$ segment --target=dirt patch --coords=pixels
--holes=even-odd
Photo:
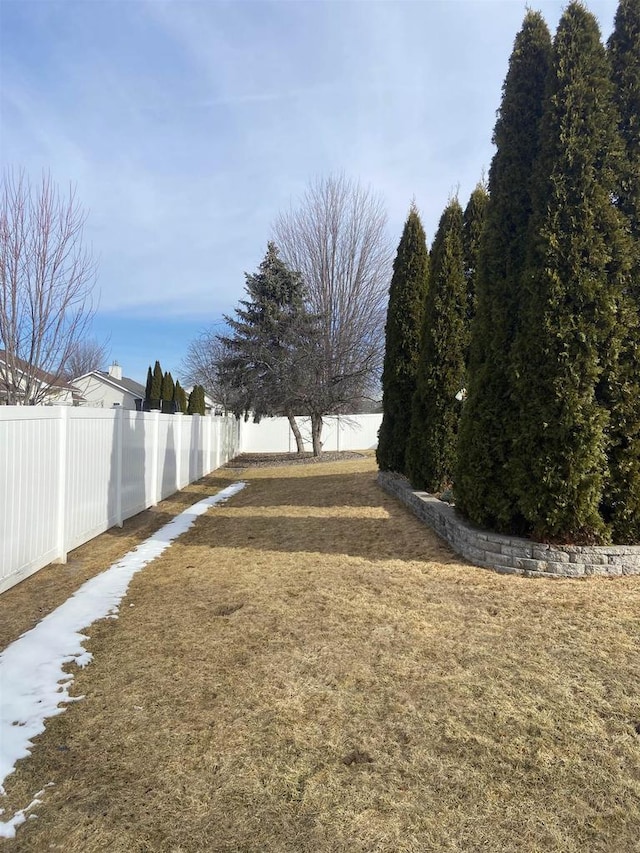
[[[7,781],[6,818],[51,781],[35,814],[4,849],[131,853],[276,853],[422,853],[426,851],[508,851],[512,853],[637,853],[640,834],[640,666],[640,579],[541,582],[492,574],[462,563],[402,505],[376,487],[374,463],[369,459],[332,464],[246,469],[247,488],[203,516],[163,556],[135,576],[117,620],[103,620],[88,631],[94,662],[76,674],[74,693],[85,697],[50,722],[31,755]]]

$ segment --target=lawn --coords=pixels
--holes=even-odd
[[[545,581],[500,575],[464,564],[405,508],[376,486],[374,460],[370,458],[337,463],[220,471],[116,533],[107,533],[73,553],[70,567],[51,567],[0,598],[0,623],[7,643],[94,571],[107,566],[179,508],[239,478],[249,483],[242,492],[197,520],[194,527],[133,579],[117,620],[104,620],[88,630],[92,664],[76,673],[74,694],[85,697],[48,723],[32,754],[6,781],[5,818],[50,782],[30,819],[4,847],[8,851],[261,852],[406,851],[608,851],[640,851],[640,578]]]

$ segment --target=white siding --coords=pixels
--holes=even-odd
[[[79,390],[86,401],[85,406],[111,409],[116,406],[135,411],[135,395],[120,390],[94,376],[90,375],[71,382]]]

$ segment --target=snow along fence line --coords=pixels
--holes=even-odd
[[[240,442],[240,424],[235,418],[170,415],[114,409],[55,407],[0,407],[0,593],[52,562],[64,562],[69,551],[111,527],[153,505],[220,466],[238,453]]]
[[[3,686],[3,702],[0,708],[0,798],[4,793],[4,783],[7,776],[14,771],[17,761],[30,755],[34,738],[44,731],[46,719],[64,712],[68,703],[82,698],[68,695],[74,676],[64,670],[65,664],[72,662],[84,667],[92,659],[83,644],[87,638],[82,632],[97,620],[111,616],[115,618],[132,577],[164,552],[176,538],[188,530],[199,516],[238,493],[246,484],[239,480],[219,492],[190,506],[105,571],[84,583],[69,599],[0,653],[0,682]],[[27,820],[27,814],[39,802],[44,789],[36,794],[29,805],[20,810],[7,821],[0,820],[0,838],[13,838],[17,827]]]

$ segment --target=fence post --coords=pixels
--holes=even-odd
[[[57,521],[57,549],[58,555],[55,562],[63,564],[67,562],[67,555],[65,538],[66,504],[67,458],[68,428],[68,408],[60,405],[59,410],[58,457],[59,461],[57,502],[58,506]]]
[[[122,493],[123,491],[123,422],[124,412],[122,408],[118,407],[115,411],[116,417],[116,432],[115,430],[116,446],[115,450],[116,458],[116,474],[115,478],[116,484],[116,526],[123,527]]]
[[[182,487],[181,465],[182,449],[182,412],[177,412],[173,414],[174,422],[178,424],[174,431],[174,435],[176,436],[175,443],[176,465],[176,491],[179,491]]]
[[[151,479],[152,485],[152,505],[155,506],[159,501],[159,468],[158,464],[159,446],[159,419],[160,413],[157,409],[153,411],[152,442],[152,475]]]
[[[340,435],[341,427],[340,420],[340,416],[338,413],[337,418],[337,426],[336,428],[337,432],[337,436],[336,440],[337,444],[337,452],[340,452]]]
[[[216,426],[216,469],[221,467],[221,441],[223,425],[225,423],[222,418],[217,419]]]
[[[205,471],[203,472],[203,476],[210,473],[212,469],[211,464],[212,434],[211,436],[213,421],[213,415],[209,414],[207,417],[206,438],[206,444]]]

